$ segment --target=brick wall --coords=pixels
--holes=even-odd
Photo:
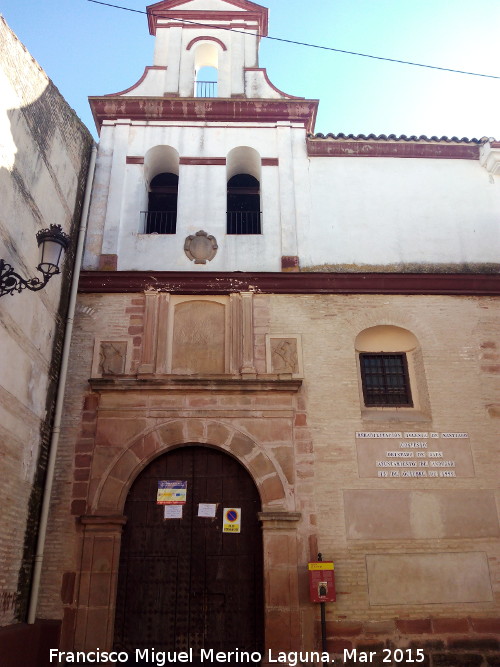
[[[265,376],[265,334],[300,336],[304,371],[301,387],[289,396],[268,394],[265,399],[239,392],[227,395],[214,383],[207,391],[178,390],[172,394],[153,389],[156,376],[146,377],[130,391],[121,391],[111,383],[87,385],[96,363],[95,340],[130,340],[127,365],[128,378],[134,379],[143,344],[143,296],[122,294],[90,295],[81,295],[73,342],[71,366],[50,528],[51,549],[46,558],[43,583],[42,610],[46,618],[62,617],[61,585],[70,617],[78,600],[81,527],[78,517],[94,510],[100,504],[119,515],[120,494],[135,462],[156,452],[166,438],[154,429],[173,418],[181,441],[210,442],[226,447],[241,460],[256,460],[255,474],[276,474],[253,453],[249,442],[259,443],[260,451],[274,461],[285,489],[286,509],[302,513],[296,531],[297,572],[301,615],[301,645],[306,649],[319,648],[319,609],[309,604],[306,564],[321,551],[325,559],[334,559],[338,602],[327,605],[327,638],[329,650],[342,657],[342,648],[362,650],[367,647],[423,647],[428,665],[490,664],[498,652],[499,584],[498,472],[496,375],[488,355],[497,354],[499,305],[498,299],[427,296],[254,295],[253,304],[254,353],[257,378]],[[368,415],[362,410],[354,341],[362,330],[381,324],[402,327],[412,332],[419,343],[421,365],[419,382],[424,382],[430,403],[423,414],[411,416],[382,411]],[[360,476],[356,431],[468,431],[473,473],[450,479],[386,479]],[[455,599],[432,600],[427,589],[421,600],[412,602],[416,581],[415,569],[387,582],[386,590],[404,590],[409,583],[411,596],[379,601],[374,594],[368,559],[406,557],[418,565],[429,556],[436,571],[444,554],[452,568],[463,562],[486,564],[488,575],[478,570],[477,588],[482,590],[481,599],[470,599],[470,587]],[[352,496],[382,493],[381,512],[390,522],[379,535],[354,531],[348,508]],[[394,497],[411,502],[407,521],[403,504],[391,504]],[[73,645],[74,621],[64,636],[68,646]],[[229,424],[247,437],[241,441],[230,435]],[[271,504],[282,503],[276,486]],[[456,521],[462,502],[465,519]],[[477,527],[469,517],[478,516]]]
[[[493,528],[480,537],[456,537],[443,526],[435,527],[433,509],[419,517],[420,533],[417,540],[394,535],[393,539],[350,539],[346,524],[346,491],[385,490],[417,493],[423,499],[435,492],[456,493],[453,497],[468,503],[468,491],[491,493],[498,505],[498,396],[497,367],[499,299],[361,296],[274,296],[271,301],[271,332],[301,333],[304,359],[304,394],[307,398],[307,414],[315,457],[312,483],[317,513],[319,550],[336,564],[337,603],[327,605],[328,647],[341,658],[343,648],[411,646],[422,646],[434,665],[497,664],[500,587],[498,513],[493,502],[490,508]],[[466,553],[484,553],[490,577],[491,599],[479,601],[407,604],[373,604],[370,599],[370,584],[366,560],[369,555]],[[423,377],[430,399],[430,415],[418,418],[423,421],[406,421],[391,413],[386,420],[382,410],[369,418],[362,411],[354,341],[361,330],[382,324],[404,327],[413,333],[420,344]],[[354,432],[359,431],[447,431],[469,431],[474,469],[473,476],[446,480],[387,480],[360,477]],[[404,571],[392,585],[405,587]],[[394,523],[402,510],[396,505],[391,509]]]

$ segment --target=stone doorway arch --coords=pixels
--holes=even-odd
[[[138,429],[137,420],[130,420],[130,431],[133,435],[128,440],[123,438],[123,422],[118,434],[111,418],[100,429],[98,424],[94,456],[99,456],[99,449],[109,453],[110,445],[116,445],[117,452],[105,469],[91,481],[88,502],[89,513],[79,518],[82,527],[81,570],[77,575],[79,583],[76,606],[65,610],[63,636],[74,636],[73,649],[80,650],[111,649],[113,642],[117,582],[122,531],[126,518],[123,513],[126,497],[134,481],[144,468],[156,457],[177,447],[197,443],[222,450],[236,458],[252,477],[261,497],[262,511],[259,516],[263,528],[265,649],[299,650],[301,636],[299,607],[297,526],[301,515],[295,511],[293,487],[276,458],[246,434],[233,427],[229,421],[192,418],[177,418],[158,423],[153,427]]]
[[[261,496],[263,511],[272,508],[278,510],[292,509],[293,501],[293,491],[280,464],[274,457],[251,438],[227,422],[192,418],[168,420],[144,431],[123,444],[121,449],[105,470],[89,501],[93,514],[122,514],[125,501],[128,491],[135,478],[148,463],[162,453],[187,443],[196,443],[219,448],[235,457],[248,471],[254,480]],[[111,422],[108,428],[112,431],[115,425]],[[106,438],[106,446],[110,443]]]

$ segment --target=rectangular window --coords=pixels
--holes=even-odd
[[[400,406],[413,407],[410,388],[406,356],[405,354],[364,354],[360,354],[361,373],[364,401],[367,407]]]

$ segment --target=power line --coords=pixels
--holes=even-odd
[[[486,78],[496,79],[500,79],[500,76],[486,74],[455,69],[425,64],[409,61],[373,55],[314,44],[302,42],[256,33],[258,37],[289,44],[301,46],[349,55],[353,55],[382,61],[395,63],[436,70]],[[133,9],[96,0],[87,0],[88,2],[135,13],[147,15],[147,11]],[[180,19],[170,18],[170,20],[182,23],[196,25],[202,27],[213,27],[208,24],[184,19]],[[218,26],[218,29],[244,34],[249,34],[244,31],[235,29],[229,27],[225,28]]]

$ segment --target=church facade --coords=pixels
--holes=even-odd
[[[100,136],[64,413],[38,612],[41,618],[62,619],[61,650],[134,650],[250,652],[327,650],[332,656],[353,658],[358,650],[424,652],[427,660],[453,655],[499,656],[500,547],[498,434],[500,413],[500,261],[500,144],[492,140],[324,135],[313,134],[318,101],[289,96],[274,86],[258,61],[259,40],[267,31],[268,10],[247,0],[167,0],[148,7],[149,29],[156,39],[155,59],[138,83],[121,93],[89,98]],[[322,641],[319,604],[311,602],[308,563],[319,560],[334,561],[336,600],[326,602],[326,625]],[[204,72],[218,73],[206,82]]]

